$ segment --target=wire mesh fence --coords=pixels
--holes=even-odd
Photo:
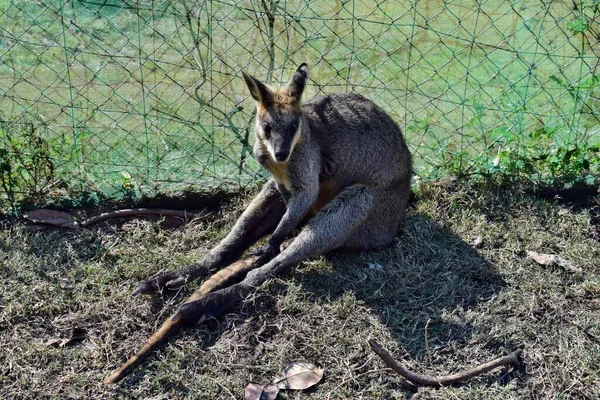
[[[422,178],[473,172],[473,166],[492,172],[511,167],[511,172],[542,178],[535,164],[555,157],[548,174],[557,174],[565,157],[579,156],[577,173],[594,174],[599,167],[577,149],[600,147],[598,54],[600,50],[599,0],[569,1],[505,1],[377,0],[314,1],[258,0],[234,1],[184,0],[6,0],[0,3],[0,157],[0,206],[15,205],[26,196],[94,192],[110,197],[247,185],[266,177],[252,157],[253,105],[240,75],[243,70],[276,86],[285,83],[301,62],[311,65],[311,77],[305,98],[325,93],[355,91],[371,99],[390,113],[403,129],[415,155],[415,173]],[[530,158],[513,156],[531,151]]]

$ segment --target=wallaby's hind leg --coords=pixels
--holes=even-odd
[[[133,294],[135,295],[159,290],[164,287],[174,288],[183,285],[187,279],[200,276],[212,269],[220,268],[238,259],[245,250],[261,238],[275,230],[286,210],[286,205],[274,181],[272,180],[265,185],[257,196],[239,218],[229,234],[200,261],[180,269],[140,283],[138,287]]]
[[[303,260],[325,253],[343,246],[352,233],[364,223],[373,209],[374,205],[374,198],[373,189],[362,185],[358,184],[347,188],[340,193],[313,217],[295,238],[289,246],[271,261],[262,267],[250,272],[242,283],[257,286],[261,284],[271,276],[279,273]]]
[[[211,317],[219,315],[253,290],[271,277],[281,273],[290,267],[306,259],[340,248],[345,248],[350,238],[362,237],[367,232],[360,229],[370,222],[370,218],[378,212],[380,205],[375,200],[383,200],[384,191],[357,184],[345,189],[316,214],[302,229],[287,248],[265,265],[249,272],[243,281],[212,293],[199,300],[182,305],[178,311],[176,317],[185,319]],[[386,205],[403,217],[408,199],[408,191],[405,198]],[[395,234],[395,229],[393,234],[386,235],[386,240],[392,240]],[[399,221],[394,219],[393,227],[397,229]],[[397,205],[403,205],[403,209],[396,209]],[[399,196],[396,191],[394,195]]]
[[[385,189],[378,189],[375,193],[374,203],[377,205],[363,224],[354,231],[352,233],[341,248],[349,250],[365,250],[378,248],[387,246],[391,244],[398,233],[404,220],[410,196],[410,189],[407,183],[406,187],[393,187]]]
[[[216,291],[196,301],[183,304],[179,309],[175,318],[182,319],[214,317],[220,314],[249,293],[256,287],[261,285],[269,278],[282,272],[301,261],[338,248],[342,246],[355,229],[365,222],[374,206],[374,200],[373,190],[363,185],[354,185],[345,189],[319,211],[304,227],[288,247],[265,265],[249,272],[242,282]]]
[[[340,193],[313,217],[302,229],[289,246],[269,262],[263,266],[249,272],[242,282],[235,284],[212,293],[196,301],[183,304],[174,318],[180,319],[203,318],[217,316],[271,277],[280,273],[301,261],[338,248],[343,245],[351,233],[365,221],[374,207],[374,200],[373,189],[357,184],[347,188]]]

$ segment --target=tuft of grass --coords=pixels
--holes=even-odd
[[[195,221],[178,228],[164,228],[160,221],[132,220],[120,226],[104,225],[91,230],[67,231],[39,228],[7,220],[0,234],[2,265],[0,272],[0,398],[182,398],[221,399],[240,398],[247,382],[267,383],[280,367],[291,361],[306,360],[325,368],[325,380],[308,391],[286,393],[288,399],[408,398],[418,389],[391,373],[370,350],[366,340],[375,338],[411,369],[440,375],[469,367],[523,347],[524,369],[494,371],[455,387],[418,390],[421,399],[453,399],[592,398],[600,392],[600,265],[600,245],[590,234],[587,209],[536,198],[514,191],[476,190],[465,184],[422,185],[419,198],[407,219],[404,230],[390,248],[360,253],[338,253],[303,262],[286,275],[271,281],[224,316],[178,334],[118,386],[105,388],[101,380],[135,351],[198,283],[176,293],[135,299],[129,296],[137,281],[160,271],[174,269],[196,260],[226,233],[248,199],[235,201],[211,220]],[[539,266],[525,257],[526,250],[559,254],[584,270],[575,274],[556,267]],[[49,339],[65,339],[73,328],[85,329],[85,338],[62,347],[47,344]],[[478,248],[469,244],[479,235],[483,242]]]

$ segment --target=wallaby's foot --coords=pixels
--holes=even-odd
[[[187,321],[200,323],[209,318],[217,317],[234,306],[237,302],[242,300],[256,288],[243,282],[241,282],[208,294],[200,299],[195,301],[185,303],[179,307],[176,313],[172,318],[172,322]]]
[[[286,206],[274,180],[270,180],[238,220],[229,235],[224,239],[198,262],[185,267],[177,271],[154,277],[140,283],[133,293],[135,295],[157,292],[165,288],[170,289],[176,289],[185,284],[188,280],[207,275],[210,270],[217,270],[237,260],[242,254],[247,249],[257,241],[275,229],[286,211]],[[264,256],[273,258],[278,252],[268,253]]]
[[[209,269],[196,265],[191,265],[184,268],[151,278],[145,281],[140,282],[139,284],[132,294],[134,296],[158,292],[166,288],[172,290],[177,289],[186,284],[187,281],[207,273]]]

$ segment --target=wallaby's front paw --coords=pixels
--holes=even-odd
[[[262,265],[267,263],[280,253],[280,245],[276,245],[269,242],[268,243],[251,254],[260,258],[256,261],[256,265]]]
[[[164,288],[171,289],[176,289],[184,285],[186,281],[185,277],[177,273],[169,273],[160,276],[143,281],[137,287],[132,294],[133,296],[137,296],[141,294],[146,294],[160,291]]]

